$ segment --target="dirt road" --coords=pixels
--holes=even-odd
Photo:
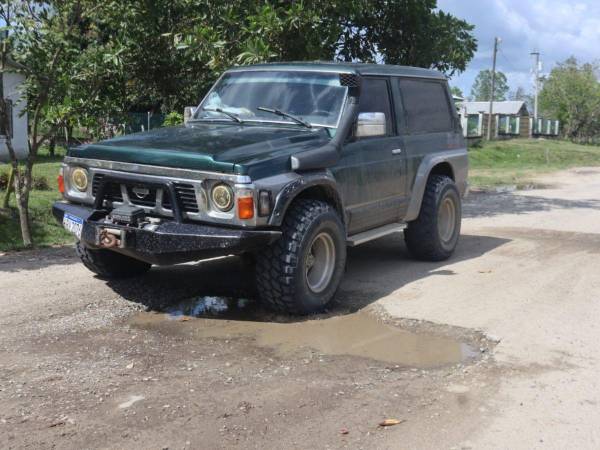
[[[133,282],[105,282],[94,277],[78,263],[70,247],[0,256],[0,448],[393,448],[598,448],[600,444],[600,274],[600,169],[577,169],[540,180],[550,189],[471,195],[465,203],[465,217],[459,250],[449,262],[435,264],[410,261],[399,235],[351,249],[345,279],[332,309],[316,318],[294,319],[272,314],[255,305],[250,273],[239,258],[227,258],[170,268],[153,268],[148,275]],[[385,419],[398,419],[401,423],[388,427],[378,426]]]

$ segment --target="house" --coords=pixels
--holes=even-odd
[[[492,138],[507,138],[520,137],[525,138],[541,136],[553,137],[559,135],[559,125],[558,121],[539,118],[536,124],[530,114],[524,101],[499,101],[493,103],[492,116]],[[459,113],[465,136],[474,138],[487,136],[487,129],[490,106],[490,102],[473,102],[465,101],[458,104]]]
[[[25,80],[25,76],[18,70],[22,67],[17,63],[9,59],[0,66],[0,76],[3,87],[4,98],[7,100],[10,124],[9,129],[13,148],[19,159],[24,159],[28,153],[28,123],[26,111],[26,99],[22,94],[20,88]],[[6,144],[6,136],[0,135],[0,163],[11,161]]]

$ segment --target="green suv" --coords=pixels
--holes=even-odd
[[[438,261],[450,257],[458,242],[461,220],[461,199],[467,188],[468,157],[460,126],[445,77],[436,71],[408,67],[344,63],[286,63],[237,67],[224,72],[183,126],[156,129],[69,149],[58,180],[65,199],[53,205],[54,216],[79,239],[76,248],[84,265],[103,278],[137,276],[157,265],[167,265],[225,255],[252,255],[256,265],[256,283],[261,300],[276,310],[300,314],[321,310],[332,299],[344,274],[347,248],[402,230],[410,253],[420,259]]]

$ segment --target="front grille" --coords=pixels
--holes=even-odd
[[[181,183],[176,183],[175,188],[177,196],[184,211],[197,213],[199,210],[195,190],[193,185]]]
[[[152,208],[156,207],[157,192],[157,188],[146,186],[142,183],[132,184],[125,185],[131,203],[135,205]],[[198,213],[199,209],[194,186],[190,184],[182,183],[174,183],[175,191],[183,212]],[[121,190],[121,185],[117,183],[109,182],[105,194],[105,200],[112,202],[123,202]],[[92,183],[92,193],[95,198],[100,185],[105,175],[103,174],[95,174]],[[162,207],[168,210],[172,210],[171,199],[168,189],[163,189],[162,202]],[[140,199],[140,190],[146,188],[149,192]],[[136,195],[135,188],[141,188]]]
[[[105,199],[109,201],[123,202],[123,199],[121,191],[120,185],[116,183],[109,183],[105,192]],[[101,182],[104,177],[104,174],[95,174],[92,183],[92,195],[95,197]]]

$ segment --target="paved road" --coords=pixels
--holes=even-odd
[[[170,268],[155,268],[146,276],[133,282],[105,282],[92,276],[76,261],[70,248],[0,255],[0,448],[596,448],[600,447],[599,368],[600,315],[598,266],[600,250],[600,169],[577,169],[539,180],[549,189],[497,194],[474,194],[466,201],[461,244],[453,260],[437,264],[411,262],[398,235],[351,250],[345,279],[332,310],[315,318],[295,319],[271,314],[252,303],[255,296],[248,267],[235,257]],[[392,418],[402,423],[380,428],[380,421]]]

